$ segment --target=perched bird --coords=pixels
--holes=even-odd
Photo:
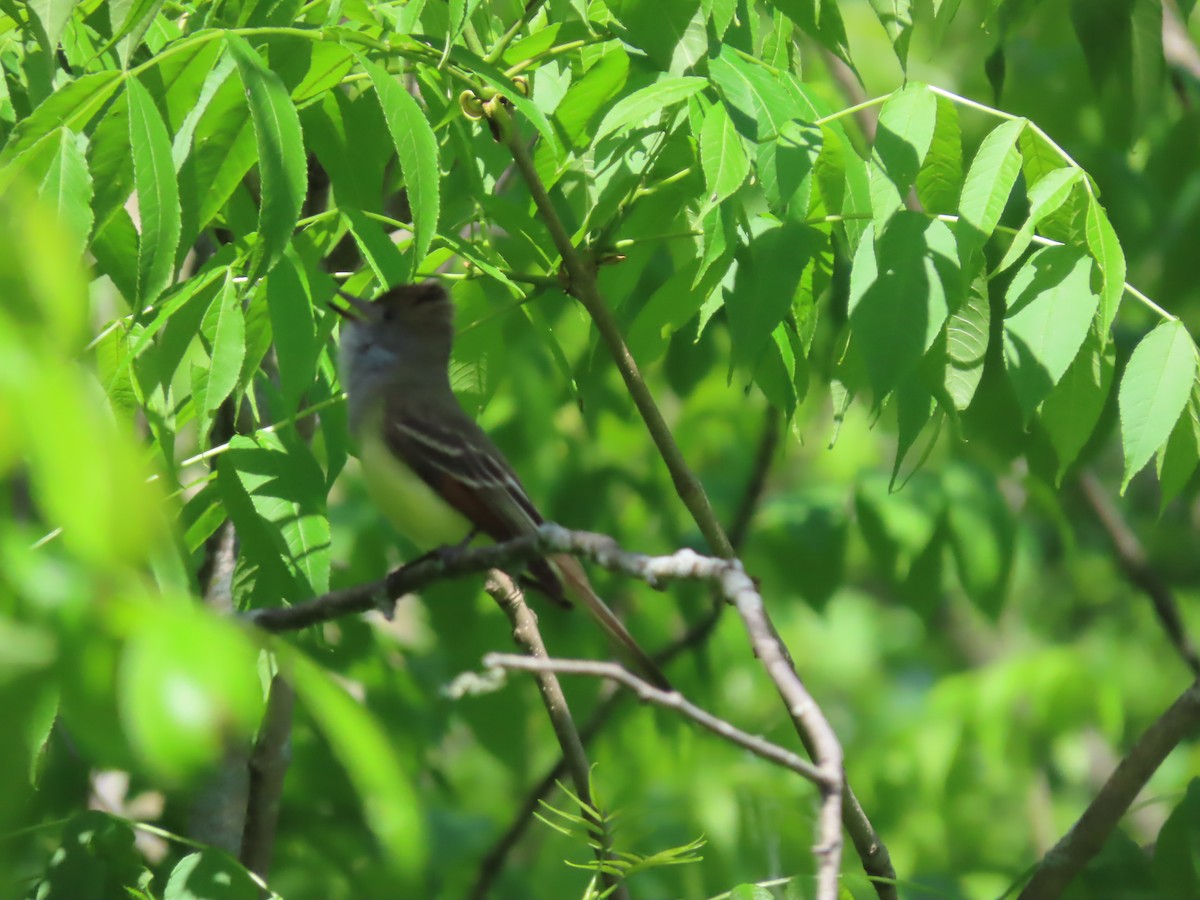
[[[480,532],[499,542],[533,532],[544,520],[504,456],[474,420],[464,412],[450,386],[449,369],[454,332],[452,302],[440,284],[430,283],[395,286],[371,303],[340,291],[348,306],[329,305],[344,318],[340,342],[340,369],[348,398],[350,427],[359,439],[363,472],[374,500],[402,534],[421,549],[460,544]],[[591,586],[579,562],[570,555],[554,555],[527,566],[533,584],[559,605],[581,604],[606,632],[620,653],[656,686],[670,690],[668,681]]]

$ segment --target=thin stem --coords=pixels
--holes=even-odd
[[[489,63],[494,64],[500,60],[507,49],[541,6],[544,0],[528,0],[525,5],[520,16],[496,42],[491,50],[484,56],[484,60]]]
[[[863,110],[871,108],[875,106],[882,105],[891,95],[883,95],[846,108],[830,115],[817,119],[813,124],[819,126],[853,115]]]

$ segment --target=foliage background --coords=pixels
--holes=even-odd
[[[0,321],[0,702],[11,727],[0,743],[0,889],[19,897],[114,896],[118,885],[185,897],[190,847],[79,813],[90,805],[187,837],[225,751],[254,736],[271,672],[261,641],[205,607],[278,605],[377,577],[409,552],[381,523],[360,483],[337,394],[329,272],[351,272],[349,291],[443,271],[458,307],[455,383],[550,518],[652,554],[703,544],[590,321],[557,285],[558,255],[522,181],[501,178],[512,157],[458,106],[464,88],[507,92],[523,128],[568,229],[603,258],[598,285],[722,522],[735,521],[765,449],[769,471],[743,550],[802,674],[843,740],[848,777],[892,854],[904,896],[998,897],[1073,823],[1117,759],[1192,677],[1137,590],[1129,585],[1078,479],[1094,478],[1131,527],[1192,626],[1200,560],[1196,549],[1194,343],[1152,308],[1127,296],[1107,329],[1118,271],[1195,334],[1199,307],[1193,260],[1200,205],[1195,65],[1163,48],[1159,2],[693,2],[547,3],[490,59],[522,11],[515,3],[84,2],[1,3]],[[453,701],[440,688],[507,640],[507,622],[474,585],[449,584],[402,603],[395,621],[348,619],[274,645],[298,695],[270,886],[282,896],[466,895],[487,849],[557,753],[532,684],[515,679],[501,692]],[[637,876],[633,895],[710,897],[741,883],[810,873],[813,789],[654,710],[624,705],[592,745],[599,796],[622,813],[621,847],[647,854],[705,836],[703,861]],[[979,168],[993,189],[979,209],[1008,225],[980,252],[952,221],[948,256],[928,213],[958,213],[954,137],[967,164],[1000,119],[968,107],[911,86],[883,108],[885,138],[874,145],[851,105],[897,91],[906,82],[935,86],[1034,122],[1082,167],[1039,231],[1066,242],[1073,290],[1050,298],[1033,383],[1004,361],[1003,303],[1016,265],[992,279],[979,386],[961,405],[939,389],[956,361],[915,323],[936,308],[938,265],[956,254],[963,286],[1001,263],[1042,179],[1063,160],[1026,143],[1012,197],[995,187],[1006,156]],[[1086,877],[1077,896],[1194,896],[1197,752],[1179,747]],[[790,747],[789,722],[731,615],[669,672],[693,701]],[[562,897],[584,893],[586,848],[534,822],[492,895]],[[708,609],[701,590],[658,593],[597,576],[647,646],[664,646]],[[555,654],[601,657],[607,650],[583,620],[545,609],[540,621]],[[881,323],[852,314],[875,233],[879,269],[902,273],[878,308],[904,310]],[[1091,184],[1121,241],[1114,257],[1088,234]],[[1088,330],[1091,367],[1031,415],[1075,353]],[[226,520],[241,538],[236,568],[224,581],[211,571]],[[1162,326],[1151,362],[1149,388],[1124,377],[1135,347]],[[578,719],[597,703],[597,684],[566,683]],[[254,891],[236,866],[204,857],[234,881],[223,896]],[[1117,399],[1130,384],[1129,408],[1158,410],[1135,432]],[[873,894],[848,855],[845,882],[857,897]],[[1172,437],[1162,480],[1143,466]],[[261,430],[329,399],[318,418]],[[927,213],[897,211],[914,184]],[[509,79],[527,59],[528,99]],[[919,153],[932,101],[938,129]]]

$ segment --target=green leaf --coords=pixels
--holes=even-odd
[[[301,211],[307,188],[307,170],[302,131],[298,115],[287,90],[277,74],[268,69],[259,55],[244,38],[229,32],[225,39],[238,67],[255,133],[261,182],[261,199],[258,224],[259,253],[255,270],[257,274],[266,274],[276,263],[290,241]]]
[[[8,186],[20,168],[12,164],[25,157],[32,157],[46,151],[59,128],[66,128],[76,132],[82,132],[125,79],[124,72],[105,71],[86,75],[65,84],[43,102],[27,117],[18,122],[9,135],[0,154],[0,191]],[[22,161],[28,166],[31,160],[27,158]]]
[[[299,261],[287,255],[266,279],[266,300],[269,313],[279,374],[279,381],[287,415],[297,411],[302,398],[315,381],[317,363],[321,348],[318,344],[313,305],[313,292],[306,273]]]
[[[128,823],[100,811],[88,811],[76,815],[65,824],[59,848],[51,857],[36,895],[41,900],[78,900],[85,897],[123,897],[127,886],[138,884],[147,873],[144,861],[135,847],[133,830]]]
[[[739,264],[733,289],[727,297],[725,305],[733,347],[731,365],[753,365],[775,329],[788,313],[801,284],[801,278],[819,241],[813,228],[797,223],[786,223],[763,231],[755,236],[748,246],[738,255]]]
[[[911,0],[871,0],[871,5],[889,37],[902,69],[906,71],[908,50],[913,28]]]
[[[642,126],[659,112],[677,105],[706,87],[708,83],[705,78],[689,77],[665,77],[618,100],[601,121],[593,140],[594,143],[615,132],[635,123]]]
[[[1110,393],[1115,369],[1115,351],[1111,343],[1104,341],[1094,325],[1090,330],[1079,352],[1061,379],[1044,401],[1039,411],[1039,419],[1054,449],[1058,462],[1057,477],[1058,483],[1090,438],[1099,420]]]
[[[204,395],[197,398],[199,410],[205,413],[212,413],[216,411],[237,385],[246,349],[244,311],[237,287],[231,274],[226,277],[223,289],[214,300],[206,317],[204,331],[211,339],[211,361]]]
[[[58,145],[52,156],[49,169],[40,186],[39,194],[75,238],[80,256],[84,252],[93,222],[91,203],[93,192],[92,179],[86,163],[87,138],[83,135],[74,133],[64,128],[58,133]]]
[[[1016,142],[1027,124],[1025,119],[1015,119],[1001,124],[986,136],[975,156],[965,179],[959,205],[960,215],[959,238],[964,265],[968,265],[973,255],[991,235],[999,221],[1020,170],[1021,158]]]
[[[933,214],[951,214],[957,211],[963,180],[962,141],[956,106],[948,98],[938,95],[936,120],[932,139],[915,183],[918,198],[926,210]]]
[[[1091,260],[1072,247],[1044,247],[1031,256],[1012,279],[1006,295],[1006,312],[1004,324],[1004,353],[1006,366],[1019,403],[1026,420],[1060,380],[1082,345],[1100,301],[1090,288]]]
[[[1141,340],[1133,352],[1121,379],[1118,398],[1125,463],[1122,491],[1169,437],[1190,396],[1197,371],[1196,347],[1183,324],[1176,319],[1163,322]]]
[[[1035,230],[1041,221],[1056,211],[1065,202],[1077,183],[1083,179],[1083,171],[1072,166],[1053,170],[1029,190],[1030,213],[1015,236],[1001,261],[996,268],[996,272],[1001,272],[1016,262],[1030,245]]]
[[[1165,900],[1185,900],[1200,895],[1200,779],[1192,778],[1181,801],[1174,808],[1158,833],[1153,858],[1153,875],[1160,896]]]
[[[623,27],[622,33],[624,40],[643,51],[658,69],[673,74],[679,74],[690,68],[704,56],[708,49],[704,12],[699,0],[613,0],[612,11]]]
[[[133,746],[144,764],[158,776],[173,781],[194,777],[216,762],[223,755],[226,739],[249,739],[260,720],[264,703],[257,672],[258,651],[244,629],[228,619],[220,619],[200,607],[185,603],[158,602],[141,604],[127,614],[138,616],[138,626],[124,647],[118,674],[118,696],[122,718]]]
[[[52,51],[58,47],[60,40],[68,22],[75,8],[78,4],[78,0],[27,0],[27,9],[35,15],[40,22],[47,36],[49,48]]]
[[[736,128],[748,139],[759,143],[777,139],[788,120],[801,117],[802,110],[778,79],[759,66],[745,60],[735,53],[731,47],[724,46],[718,56],[709,60],[710,77],[729,106]]]
[[[440,209],[438,148],[436,138],[424,114],[410,93],[382,68],[360,56],[360,62],[372,81],[399,159],[413,216],[413,245],[405,281],[414,280],[418,266],[423,262],[437,229]]]
[[[799,28],[818,41],[828,50],[854,70],[854,64],[851,59],[844,25],[837,0],[772,0],[772,5],[794,22]]]
[[[990,308],[987,277],[981,272],[968,287],[964,301],[951,313],[946,326],[946,343],[947,363],[944,379],[944,387],[955,409],[961,412],[971,404],[983,373],[989,339]]]
[[[126,89],[129,111],[129,134],[141,226],[138,253],[137,302],[142,306],[151,304],[170,283],[174,275],[175,257],[181,234],[181,210],[169,135],[153,99],[137,78],[130,78]]]
[[[773,900],[774,895],[767,889],[754,884],[743,884],[735,887],[728,895],[731,900]]]
[[[1123,296],[1126,271],[1126,260],[1117,236],[1106,213],[1095,196],[1091,195],[1088,199],[1086,215],[1086,236],[1088,248],[1096,262],[1101,276],[1101,300],[1100,319],[1103,337],[1107,338]]]
[[[1180,416],[1167,442],[1159,452],[1158,461],[1158,472],[1160,487],[1160,509],[1164,509],[1187,485],[1200,462],[1200,386],[1193,391],[1185,413]]]
[[[883,398],[930,348],[945,322],[950,308],[958,305],[959,275],[954,236],[943,222],[904,209],[893,216],[878,241],[870,241],[865,234],[855,255],[851,275],[849,306],[852,335],[864,357],[869,378],[879,400]]]
[[[823,134],[820,128],[795,121],[786,122],[778,138],[758,145],[756,164],[757,174],[770,210],[779,217],[801,220],[807,218],[812,188],[811,174],[822,149]]]
[[[163,894],[163,900],[256,900],[260,895],[258,886],[243,866],[227,853],[213,848],[206,848],[183,858],[172,870]]]
[[[245,563],[255,571],[247,571],[247,586],[255,603],[295,603],[328,591],[330,562],[330,531],[325,509],[325,478],[309,447],[294,437],[260,432],[253,438],[235,436],[218,464],[218,483],[227,508],[241,538]]]
[[[999,615],[1006,594],[1013,565],[1016,540],[1016,526],[1011,512],[994,476],[984,470],[959,463],[950,466],[942,476],[947,502],[948,540],[955,559],[960,581],[967,595],[981,611],[994,621]]]
[[[876,221],[882,221],[904,205],[904,198],[912,187],[931,146],[937,117],[937,96],[924,84],[910,83],[893,94],[884,104],[880,112],[871,161],[872,207]]]
[[[329,743],[361,799],[367,822],[397,872],[416,881],[428,865],[429,841],[422,815],[422,807],[410,778],[396,755],[393,742],[361,703],[354,699],[324,671],[297,652],[289,652],[284,660],[299,698]],[[410,890],[402,893],[419,896],[423,891]]]

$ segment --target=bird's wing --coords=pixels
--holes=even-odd
[[[417,405],[392,400],[385,411],[384,437],[389,449],[400,457],[416,475],[481,531],[497,542],[528,534],[544,521],[511,467],[483,430],[455,405],[455,417],[447,419],[440,411],[436,420]],[[567,605],[560,580],[551,566],[540,560],[528,566],[538,587],[554,600]]]

